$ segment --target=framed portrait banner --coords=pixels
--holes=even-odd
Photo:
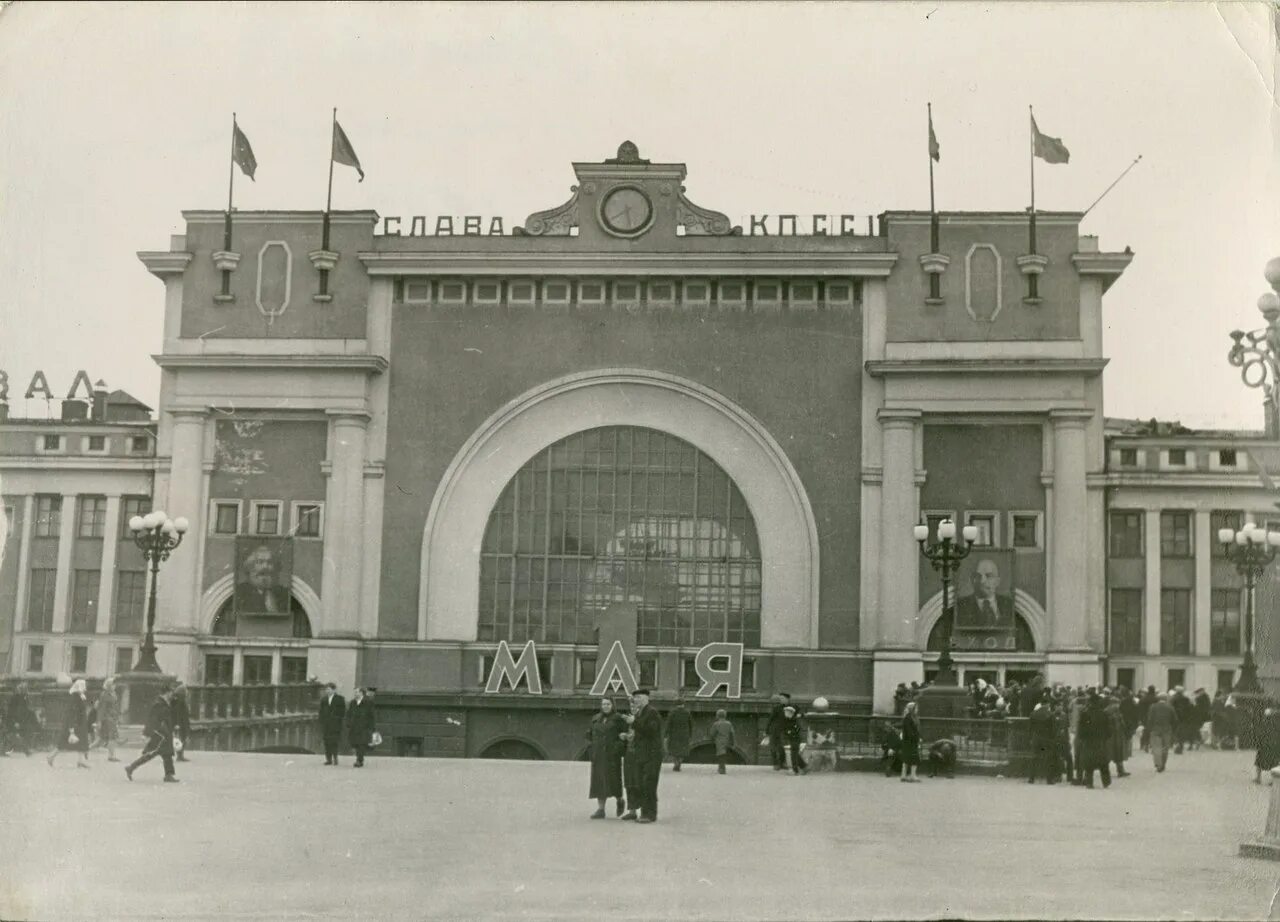
[[[236,540],[236,581],[234,593],[234,611],[237,616],[291,616],[292,539],[287,537],[238,536]]]
[[[956,650],[1001,652],[1017,650],[1017,623],[1014,600],[1016,556],[1012,550],[975,547],[957,571],[954,586],[954,616],[952,638]]]

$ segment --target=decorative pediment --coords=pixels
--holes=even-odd
[[[742,226],[733,226],[729,218],[725,214],[695,205],[684,194],[685,188],[680,186],[676,219],[678,225],[683,225],[685,236],[711,236],[742,235]]]
[[[534,213],[527,218],[521,230],[524,234],[535,236],[569,236],[572,228],[578,226],[578,215],[579,187],[575,185],[571,187],[572,195],[568,201],[558,207]]]

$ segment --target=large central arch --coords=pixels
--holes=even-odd
[[[665,431],[701,449],[725,470],[744,496],[758,527],[762,561],[762,646],[776,648],[812,648],[817,646],[819,557],[816,523],[800,479],[780,446],[750,414],[712,390],[683,378],[645,370],[611,369],[576,374],[543,385],[516,398],[488,419],[470,438],[451,463],[433,499],[424,532],[420,573],[419,640],[476,640],[481,546],[489,515],[507,483],[530,457],[558,440],[584,429],[616,425],[639,426]]]

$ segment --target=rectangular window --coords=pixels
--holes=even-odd
[[[595,281],[583,281],[578,283],[578,302],[580,306],[599,306],[604,304],[606,299],[606,287],[603,282]]]
[[[999,541],[996,526],[997,516],[992,513],[966,513],[964,525],[977,527],[978,533],[974,543],[975,547],[993,547],[998,545]]]
[[[100,570],[76,569],[73,573],[73,587],[69,631],[73,633],[91,633],[95,631],[97,606],[100,581]]]
[[[43,672],[43,661],[44,649],[43,645],[37,644],[30,644],[27,649],[27,663],[26,670],[29,672]]]
[[[118,647],[115,651],[115,664],[114,673],[118,674],[130,672],[134,661],[135,652],[132,647]]]
[[[744,659],[742,664],[741,681],[741,690],[746,691],[755,689],[755,670],[756,664],[754,660]]]
[[[675,297],[675,288],[674,283],[667,281],[655,281],[648,284],[648,300],[651,306],[660,307],[670,307],[674,305]]]
[[[246,654],[243,658],[243,685],[270,685],[271,681],[273,656],[267,655],[252,655]]]
[[[657,683],[657,658],[653,656],[641,657],[639,658],[640,673],[638,680],[640,686],[652,689],[656,687]]]
[[[723,309],[741,310],[745,307],[746,287],[744,283],[739,281],[723,281],[718,284],[718,305]]]
[[[73,645],[70,649],[70,673],[75,674],[82,674],[87,672],[87,664],[89,648],[83,645]]]
[[[443,281],[438,284],[438,303],[442,305],[463,305],[466,301],[466,283],[458,281]]]
[[[252,507],[253,511],[254,533],[258,535],[278,535],[280,527],[281,504],[276,502],[255,502]]]
[[[1218,531],[1225,528],[1234,531],[1239,531],[1243,523],[1243,514],[1239,511],[1229,511],[1217,510],[1210,513],[1210,542],[1212,546],[1211,553],[1214,558],[1225,558],[1225,551],[1223,545],[1218,540]]]
[[[1186,589],[1161,589],[1161,627],[1160,650],[1162,655],[1191,655],[1192,621],[1192,592]]]
[[[782,288],[780,283],[769,281],[756,281],[754,285],[753,298],[753,305],[758,310],[776,310],[781,306]]]
[[[708,306],[710,298],[710,286],[707,282],[695,281],[686,281],[683,285],[683,302],[686,307],[697,308],[704,308]]]
[[[1116,674],[1116,684],[1131,691],[1135,691],[1136,677],[1136,669],[1131,667],[1126,668],[1118,668]]]
[[[1119,465],[1127,467],[1136,467],[1138,463],[1138,453],[1136,449],[1130,448],[1122,448],[1119,452]]]
[[[1235,680],[1235,672],[1233,669],[1217,670],[1217,690],[1229,693],[1234,686]]]
[[[307,679],[307,658],[303,656],[281,656],[281,684],[304,684]]]
[[[141,436],[133,436],[130,440],[130,450],[134,453],[145,453],[149,450],[150,440],[148,436],[143,435]]]
[[[1043,547],[1042,536],[1042,517],[1040,513],[1015,513],[1010,514],[1011,529],[1011,545],[1017,549],[1036,549]]]
[[[1141,558],[1143,554],[1143,513],[1138,511],[1113,511],[1110,515],[1110,531],[1109,556],[1113,558]]]
[[[129,522],[132,518],[148,514],[151,510],[151,500],[147,497],[134,496],[122,498],[119,537],[124,538],[131,538],[133,533],[129,526]]]
[[[233,681],[234,669],[234,658],[233,654],[205,654],[204,663],[204,682],[209,685],[231,685]]]
[[[105,453],[107,448],[106,441],[106,437],[102,435],[90,435],[87,440],[86,451],[93,453]]]
[[[530,306],[534,304],[536,291],[534,283],[530,281],[513,281],[508,283],[507,292],[507,303],[512,306]]]
[[[138,634],[142,632],[146,598],[146,572],[120,570],[116,576],[116,598],[113,613],[114,622],[113,632],[119,634]]]
[[[52,630],[52,620],[57,571],[53,569],[32,569],[28,591],[28,599],[26,629],[30,631],[38,631],[47,632]]]
[[[701,680],[698,675],[695,667],[696,659],[692,657],[686,657],[681,660],[681,688],[687,690],[695,690],[701,687]]]
[[[1238,655],[1241,651],[1241,590],[1232,589],[1212,589],[1211,598],[1210,655]]]
[[[595,657],[579,657],[577,660],[577,676],[576,685],[582,687],[589,687],[593,685],[597,674],[597,661]]]
[[[1166,558],[1187,558],[1192,556],[1192,513],[1183,511],[1167,511],[1161,513],[1161,557]]]
[[[476,304],[487,305],[493,305],[499,303],[501,299],[501,284],[497,282],[475,282],[473,290],[473,299]]]
[[[37,495],[35,503],[35,537],[58,537],[60,533],[62,499],[61,495]]]
[[[239,533],[240,517],[240,501],[214,501],[213,532],[218,535],[235,535]]]
[[[1142,630],[1143,612],[1142,589],[1110,589],[1110,644],[1109,649],[1112,654],[1137,654],[1142,652]]]
[[[61,450],[62,446],[62,436],[46,434],[42,438],[41,444],[43,451],[50,452],[56,452]]]
[[[570,298],[570,286],[568,282],[562,281],[544,281],[542,287],[542,305],[549,307],[564,307],[568,305]]]
[[[82,496],[79,500],[78,536],[82,538],[99,538],[103,536],[105,523],[107,501],[106,497]]]
[[[1171,690],[1176,687],[1183,687],[1185,690],[1186,680],[1186,671],[1182,668],[1171,668],[1167,670],[1167,688]]]
[[[1168,449],[1167,456],[1169,466],[1186,466],[1187,462],[1187,453],[1185,449]]]
[[[955,514],[951,512],[938,510],[932,511],[925,510],[924,518],[929,530],[929,541],[933,542],[938,540],[938,529],[941,523],[948,520],[955,521]]]
[[[404,282],[403,297],[404,303],[429,303],[431,294],[431,281],[410,279]]]
[[[295,503],[293,508],[295,536],[302,538],[320,538],[322,534],[322,505],[318,503]]]
[[[1218,451],[1218,462],[1221,467],[1235,467],[1237,464],[1237,453],[1235,449],[1226,449]]]

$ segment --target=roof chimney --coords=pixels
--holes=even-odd
[[[84,420],[88,419],[88,405],[83,401],[75,399],[66,399],[61,402],[61,419],[65,421],[68,420]]]
[[[92,397],[93,402],[92,407],[92,419],[97,422],[102,422],[106,421],[108,396],[107,386],[104,380],[100,379],[94,386]]]

